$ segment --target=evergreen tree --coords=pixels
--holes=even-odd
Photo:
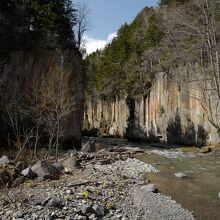
[[[73,28],[74,24],[75,26],[76,19],[75,15],[76,9],[73,8],[72,0],[4,0],[0,0],[0,30],[1,34],[0,47],[1,52],[8,52],[14,49],[24,49],[28,47],[36,45],[36,42],[40,42],[43,40],[50,42],[58,43],[64,47],[69,46],[74,46],[75,42]]]

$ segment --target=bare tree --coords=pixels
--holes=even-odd
[[[179,58],[182,58],[183,63],[187,63],[195,66],[195,62],[198,66],[192,75],[180,76],[190,78],[188,82],[196,83],[200,92],[200,97],[197,97],[201,104],[208,114],[208,119],[212,125],[216,128],[219,135],[220,135],[220,57],[220,47],[219,43],[220,29],[219,12],[220,8],[220,4],[219,0],[191,0],[186,5],[175,8],[172,12],[172,7],[167,14],[167,41],[173,44],[173,49],[175,47]]]
[[[16,156],[15,161],[19,158],[22,153],[26,148],[26,147],[30,145],[30,142],[33,136],[33,130],[34,128],[29,125],[30,117],[30,112],[28,107],[27,107],[25,102],[23,102],[23,99],[19,99],[16,95],[16,97],[11,97],[6,103],[6,116],[10,126],[12,130],[12,136],[9,143],[10,144],[12,143],[18,150],[18,152]]]
[[[82,48],[83,44],[83,38],[85,34],[90,28],[89,14],[90,13],[88,8],[86,4],[84,3],[80,3],[77,8],[78,8],[77,13],[77,23],[75,27],[77,40],[77,47],[81,49],[84,49]]]
[[[49,138],[48,148],[48,152],[46,156],[49,156],[51,152],[55,147],[56,150],[56,159],[58,156],[58,152],[60,144],[60,141],[64,136],[66,129],[65,124],[66,126],[65,120],[66,122],[68,116],[75,111],[76,108],[75,99],[72,93],[72,82],[69,74],[61,70],[57,70],[53,72],[46,74],[42,79],[39,87],[38,94],[39,98],[38,103],[38,108],[40,109],[41,119],[46,134],[48,134]]]

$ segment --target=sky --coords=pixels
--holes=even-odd
[[[88,54],[89,54],[98,49],[103,49],[106,44],[110,43],[115,36],[117,31],[124,22],[131,23],[136,16],[144,7],[148,6],[149,7],[151,6],[156,7],[159,0],[74,0],[75,4],[84,3],[86,4],[90,12],[89,14],[90,26],[90,30],[85,34],[84,38],[85,42],[85,46]]]

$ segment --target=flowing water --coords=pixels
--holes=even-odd
[[[156,184],[159,190],[163,194],[168,195],[183,205],[184,207],[193,212],[197,219],[202,220],[220,220],[220,198],[218,198],[218,192],[220,192],[220,157],[216,157],[211,154],[207,155],[187,153],[182,153],[172,150],[165,150],[156,148],[154,149],[148,149],[145,154],[138,156],[138,158],[144,162],[153,164],[161,172],[154,174],[150,174],[146,177],[153,183]],[[187,174],[188,178],[178,178],[173,175],[179,172],[183,172]]]

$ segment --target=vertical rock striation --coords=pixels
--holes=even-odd
[[[214,144],[219,143],[219,136],[216,129],[211,124],[208,119],[208,114],[204,107],[205,103],[203,103],[199,89],[195,83],[189,81],[179,81],[176,74],[171,74],[159,73],[153,83],[149,95],[146,97],[140,97],[129,101],[125,99],[116,101],[111,103],[106,103],[100,100],[94,104],[87,100],[84,115],[84,129],[99,129],[102,125],[103,121],[108,124],[109,135],[114,135],[118,134],[123,137],[126,136],[130,138],[156,138],[171,143],[177,144],[196,145],[201,146],[207,144]]]

